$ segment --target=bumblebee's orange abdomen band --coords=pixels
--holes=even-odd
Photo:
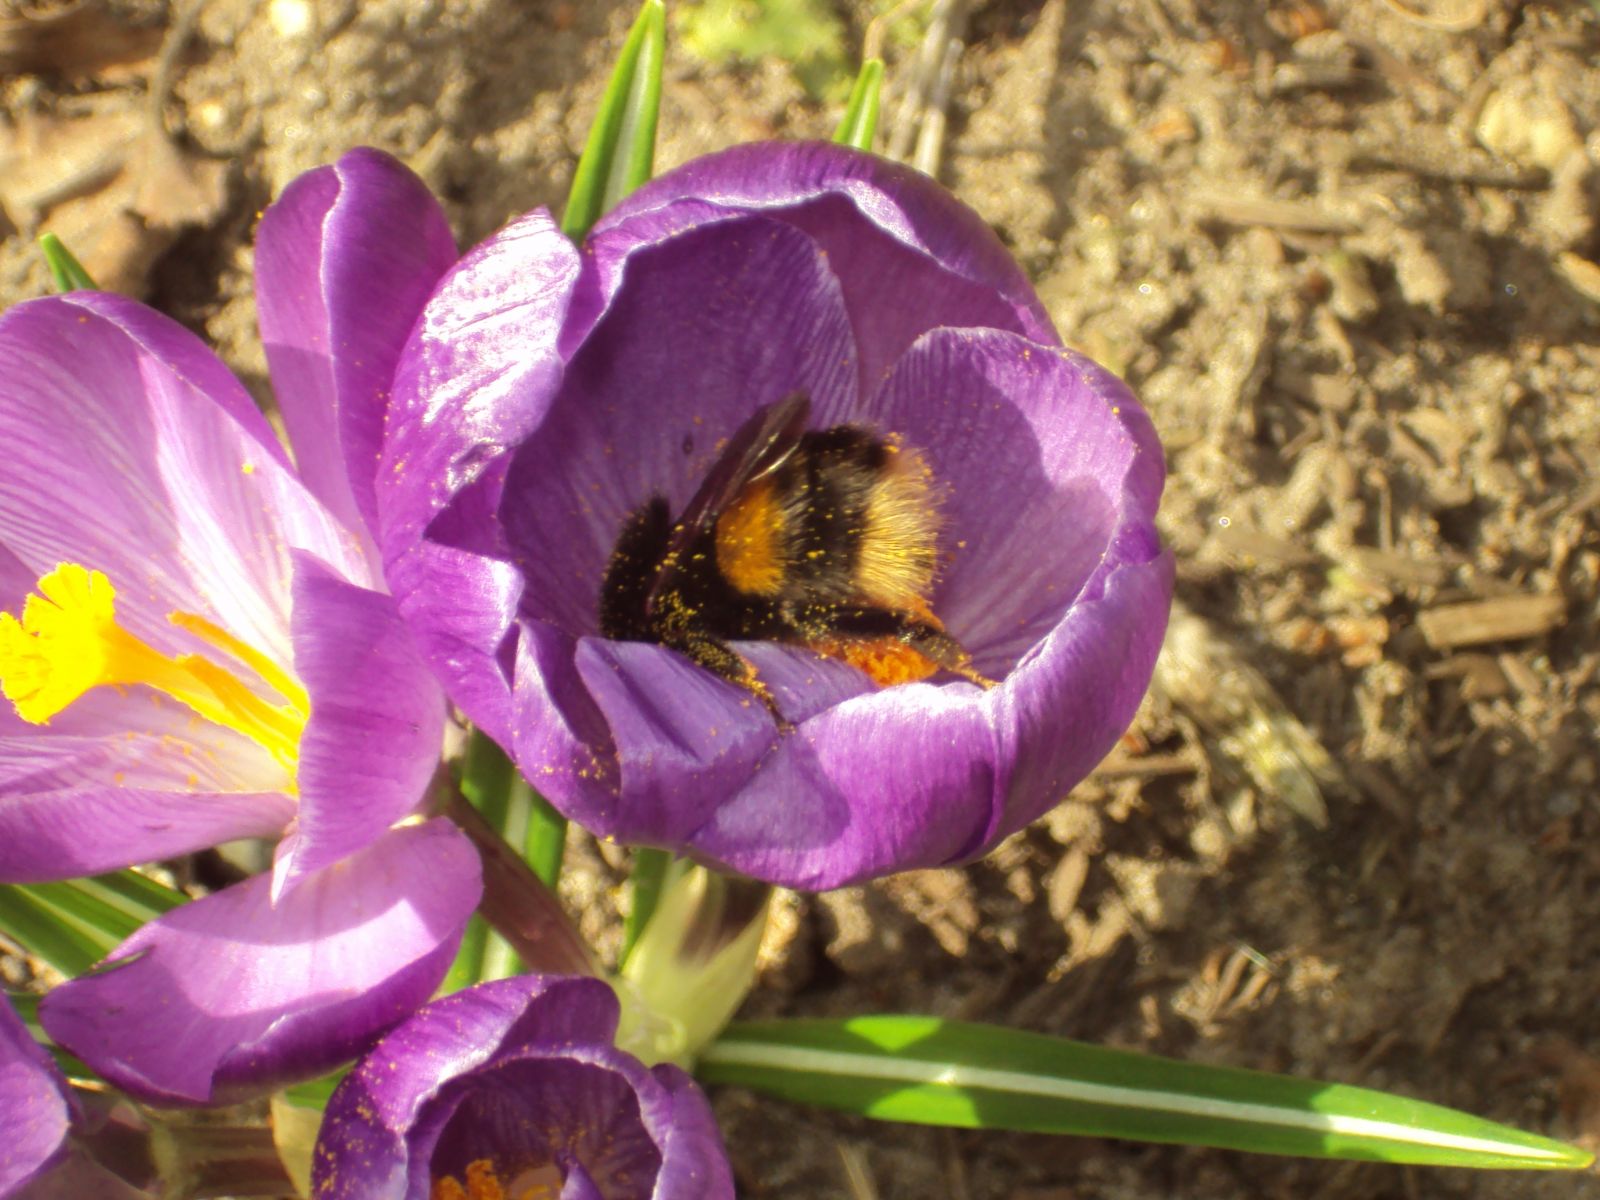
[[[783,585],[785,574],[783,554],[784,534],[784,512],[776,497],[770,480],[761,480],[744,489],[718,518],[715,528],[715,550],[718,569],[726,580],[742,593],[766,596],[776,595]]]

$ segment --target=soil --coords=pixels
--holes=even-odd
[[[900,1011],[988,1020],[1125,1047],[1389,1089],[1600,1148],[1600,775],[1600,404],[1600,15],[1588,5],[1484,0],[1081,0],[990,0],[970,13],[951,90],[939,177],[990,221],[1030,271],[1065,338],[1125,375],[1153,413],[1171,462],[1162,524],[1181,570],[1173,652],[1125,746],[1067,802],[980,863],[782,903],[751,1015]],[[560,205],[632,0],[173,0],[86,4],[70,36],[39,37],[0,11],[0,306],[47,289],[31,235],[60,231],[101,281],[142,296],[210,338],[264,400],[268,394],[251,299],[250,242],[255,215],[294,175],[362,142],[399,154],[441,195],[464,245],[536,204]],[[1319,1163],[1091,1140],[939,1131],[839,1118],[726,1090],[715,1096],[744,1196],[1042,1200],[1142,1197],[1600,1197],[1600,1180]],[[670,48],[658,168],[742,139],[828,135],[838,112],[809,96],[783,64],[710,64]],[[616,864],[583,844],[568,886],[602,926]],[[916,52],[890,39],[888,135]],[[864,1],[838,13],[859,40]],[[60,17],[62,4],[31,3],[29,17]]]

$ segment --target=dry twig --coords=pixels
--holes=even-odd
[[[1440,32],[1453,33],[1469,32],[1481,25],[1488,15],[1489,0],[1468,0],[1461,13],[1453,17],[1443,17],[1419,12],[1409,7],[1400,0],[1383,0],[1385,6],[1397,15],[1414,24]]]
[[[1431,647],[1445,649],[1540,636],[1560,626],[1565,620],[1566,601],[1557,595],[1522,595],[1498,597],[1430,608],[1418,614],[1417,624]]]

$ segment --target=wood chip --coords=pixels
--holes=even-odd
[[[1510,653],[1502,653],[1497,656],[1496,662],[1505,679],[1520,692],[1526,695],[1535,696],[1543,693],[1544,685],[1538,673],[1518,656]]]
[[[1573,288],[1589,299],[1600,304],[1600,266],[1570,251],[1563,251],[1556,257],[1556,266],[1561,274]]]
[[[1348,546],[1337,552],[1341,564],[1361,577],[1383,583],[1402,586],[1435,587],[1442,585],[1448,577],[1447,564],[1368,546]]]
[[[23,12],[0,16],[0,76],[46,72],[58,72],[69,77],[95,73],[109,67],[139,62],[154,55],[162,42],[162,30],[156,27],[131,27],[97,0],[89,0],[69,8],[33,15]]]
[[[1494,657],[1480,653],[1469,653],[1454,656],[1441,662],[1431,664],[1424,670],[1425,677],[1431,680],[1458,678],[1461,697],[1467,701],[1493,699],[1506,694],[1510,686],[1506,676]]]
[[[1565,620],[1566,602],[1561,596],[1527,595],[1499,597],[1432,608],[1418,614],[1418,625],[1429,644],[1437,650],[1539,636],[1559,627]]]
[[[1416,146],[1387,145],[1359,148],[1352,153],[1348,166],[1351,171],[1395,171],[1477,187],[1511,190],[1545,190],[1551,185],[1550,171],[1540,167],[1520,167],[1501,163],[1475,148],[1464,148],[1441,140],[1437,142],[1426,141]]]
[[[1047,905],[1052,917],[1064,925],[1076,909],[1090,867],[1090,856],[1082,846],[1073,846],[1066,852],[1046,880]]]
[[[1215,193],[1202,193],[1195,196],[1193,202],[1204,218],[1240,226],[1263,226],[1307,233],[1338,234],[1354,232],[1357,227],[1354,222],[1307,203]]]
[[[835,1145],[845,1177],[848,1194],[852,1200],[877,1200],[879,1193],[876,1187],[866,1151],[862,1145],[836,1140]]]
[[[1158,776],[1196,774],[1200,768],[1193,755],[1183,751],[1173,753],[1130,756],[1114,752],[1099,764],[1092,773],[1096,777],[1108,779],[1153,777]]]
[[[1372,74],[1351,64],[1340,62],[1312,62],[1308,63],[1284,63],[1277,66],[1272,74],[1271,89],[1274,96],[1283,96],[1309,90],[1339,90],[1362,85],[1372,78]]]
[[[1247,567],[1259,564],[1273,564],[1292,567],[1307,566],[1321,561],[1316,553],[1297,542],[1256,529],[1239,522],[1231,522],[1227,527],[1215,527],[1208,535],[1199,552],[1200,557],[1207,561],[1221,561]]]

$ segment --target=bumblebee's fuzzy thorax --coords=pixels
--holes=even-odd
[[[714,522],[715,567],[736,590],[746,595],[810,602],[825,600],[905,610],[925,604],[936,574],[939,519],[928,469],[920,456],[849,425],[803,434],[793,452],[768,475],[744,488]]]
[[[751,665],[725,643],[740,640],[772,640],[798,645],[849,662],[882,686],[926,678],[943,669],[988,685],[970,669],[968,655],[935,618],[928,601],[937,575],[940,522],[933,474],[919,453],[853,425],[804,431],[809,402],[800,395],[760,410],[730,440],[676,523],[659,496],[629,516],[612,554],[600,595],[600,630],[606,637],[656,642],[678,650],[718,674],[751,690],[777,714],[774,702]]]

